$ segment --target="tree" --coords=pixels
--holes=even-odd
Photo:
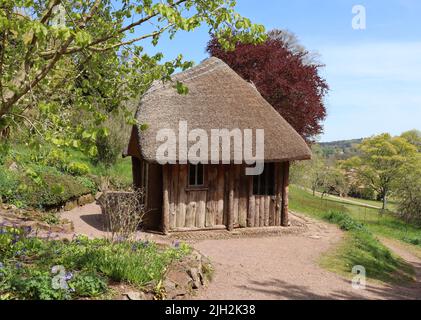
[[[147,89],[153,80],[169,80],[170,75],[178,68],[185,69],[191,65],[180,56],[172,61],[162,63],[163,54],[146,55],[138,42],[149,40],[156,46],[164,32],[172,38],[180,30],[191,31],[206,23],[211,31],[224,39],[228,38],[234,41],[257,42],[264,40],[264,28],[251,22],[234,11],[235,2],[230,0],[187,0],[139,1],[125,0],[120,2],[109,0],[102,1],[98,0],[2,0],[0,8],[0,132],[7,135],[11,127],[20,128],[23,123],[28,126],[29,138],[38,137],[59,146],[77,146],[94,144],[98,136],[106,136],[109,132],[100,126],[107,118],[108,113],[123,108],[127,100],[138,97]],[[220,41],[223,48],[232,48],[232,42]],[[128,121],[134,121],[133,116],[127,113]],[[94,145],[89,149],[93,154],[97,151]],[[183,85],[176,84],[180,92]]]
[[[207,49],[210,55],[218,57],[224,61],[246,80],[252,82],[261,94],[297,131],[305,140],[311,140],[322,131],[322,121],[327,117],[323,99],[329,89],[325,80],[320,76],[319,71],[322,66],[312,61],[311,55],[301,47],[297,45],[297,41],[290,34],[276,31],[269,32],[267,41],[257,45],[237,43],[233,51],[226,51],[220,46],[220,35],[214,35],[208,44]]]
[[[403,133],[402,132],[401,137],[408,141],[408,142],[412,144],[417,148],[418,152],[421,152],[421,131],[417,130],[414,129]]]
[[[389,134],[382,134],[365,140],[360,144],[359,149],[362,155],[351,158],[343,163],[344,167],[349,170],[353,170],[357,175],[359,180],[364,184],[376,191],[383,203],[383,211],[387,206],[387,199],[393,190],[396,190],[399,180],[402,176],[402,168],[415,161],[417,155],[417,151],[415,147],[404,139],[400,137],[393,137]]]
[[[322,151],[319,145],[315,144],[312,147],[312,159],[307,161],[301,161],[293,164],[291,168],[291,182],[303,186],[312,190],[313,196],[315,196],[317,190],[320,186],[324,185],[324,181],[326,177],[325,173],[327,164],[323,156]]]
[[[401,168],[400,180],[397,188],[399,208],[399,213],[406,221],[421,224],[421,154],[418,155],[416,160]]]

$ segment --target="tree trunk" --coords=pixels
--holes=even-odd
[[[387,204],[387,197],[385,193],[383,196],[383,200],[382,211],[386,210]]]

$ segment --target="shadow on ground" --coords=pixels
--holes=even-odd
[[[354,289],[350,289],[350,291],[345,291],[343,290],[325,293],[327,295],[315,294],[310,287],[296,285],[277,279],[271,279],[266,281],[256,281],[252,280],[246,285],[236,286],[242,290],[249,291],[251,295],[256,292],[262,293],[273,298],[271,299],[306,300],[356,300],[367,299],[363,293],[364,292]],[[420,299],[420,296],[412,295],[407,291],[418,290],[420,289],[415,286],[418,284],[414,283],[410,286],[404,287],[386,286],[382,288],[372,286],[368,284],[364,290],[367,291],[385,300],[394,299],[400,300],[407,299]],[[344,279],[343,281],[351,287],[350,281]]]
[[[102,214],[89,214],[87,215],[81,215],[80,217],[85,223],[94,228],[102,232],[106,231],[104,226]]]

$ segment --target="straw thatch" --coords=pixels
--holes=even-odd
[[[142,124],[147,124],[148,129],[140,132],[138,141],[142,157],[147,161],[156,162],[156,151],[161,143],[156,141],[157,132],[161,129],[172,129],[178,135],[178,129],[179,121],[188,121],[188,130],[197,129],[204,129],[211,137],[211,129],[265,129],[265,161],[277,161],[302,160],[311,158],[311,152],[305,142],[299,135],[259,93],[253,85],[247,82],[221,60],[213,57],[190,69],[173,76],[173,83],[155,82],[142,99],[136,115],[138,121]],[[174,81],[180,81],[188,87],[189,91],[187,95],[180,95],[174,87]]]

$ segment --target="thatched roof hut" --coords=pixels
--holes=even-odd
[[[222,227],[230,229],[238,227],[276,226],[288,224],[287,201],[288,170],[290,161],[311,159],[311,152],[304,140],[299,135],[259,93],[254,86],[243,79],[225,63],[216,58],[209,58],[198,65],[173,77],[173,82],[155,82],[142,99],[136,115],[138,122],[147,125],[147,129],[143,131],[134,126],[127,152],[127,156],[132,156],[134,180],[136,186],[143,186],[147,191],[148,208],[156,211],[151,219],[161,223],[162,231],[174,230],[214,228]],[[212,129],[241,129],[264,130],[264,160],[268,164],[261,176],[253,177],[245,176],[241,169],[244,165],[206,165],[175,164],[162,166],[157,163],[157,149],[163,143],[157,140],[157,135],[160,129],[171,129],[178,137],[180,121],[186,121],[189,129],[204,129],[210,137]],[[178,81],[188,87],[188,94],[181,96],[173,86]],[[170,160],[179,161],[179,141],[171,147],[175,158]],[[234,148],[231,148],[231,159],[234,159]],[[188,142],[189,149],[195,142]],[[209,148],[209,160],[211,157],[211,148]]]
[[[156,141],[157,132],[163,128],[172,129],[178,136],[178,129],[179,121],[187,121],[190,129],[200,128],[206,130],[210,136],[211,130],[219,128],[234,129],[265,129],[265,161],[283,161],[302,160],[311,158],[311,152],[306,143],[299,135],[261,95],[252,84],[247,82],[220,59],[213,57],[192,68],[173,77],[173,82],[155,82],[142,99],[136,115],[138,122],[142,124],[147,124],[148,129],[140,133],[140,150],[142,158],[150,162],[156,162],[156,151],[160,143]],[[179,81],[186,85],[189,90],[187,95],[178,94],[174,87],[175,81]]]

